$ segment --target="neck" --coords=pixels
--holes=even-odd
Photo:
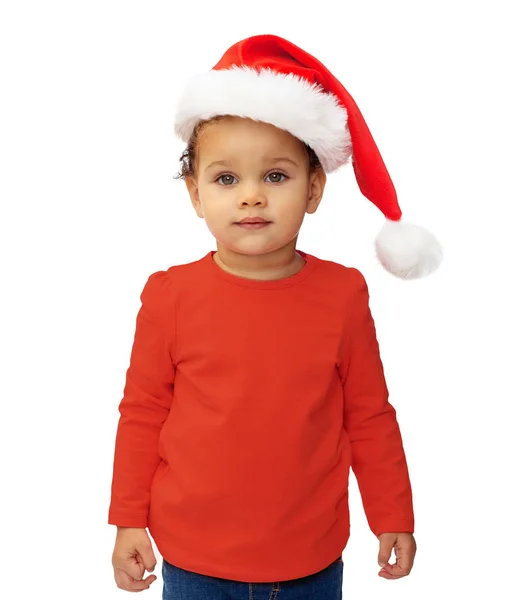
[[[270,280],[279,279],[291,276],[300,271],[305,266],[305,260],[296,250],[293,244],[291,248],[285,247],[269,253],[254,255],[238,253],[221,246],[217,243],[217,251],[213,257],[216,263],[224,270],[235,275],[251,279]]]

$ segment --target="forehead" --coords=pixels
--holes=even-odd
[[[275,155],[278,151],[282,151],[281,155],[297,155],[305,153],[304,144],[288,132],[270,124],[249,119],[236,117],[225,117],[219,120],[205,123],[199,131],[197,138],[201,152],[213,152],[217,153],[220,151],[224,154],[244,154],[249,152],[261,154],[271,153]]]

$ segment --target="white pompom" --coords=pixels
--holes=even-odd
[[[412,224],[388,219],[375,239],[375,246],[377,258],[386,270],[397,277],[403,279],[414,279],[424,277],[437,269],[443,259],[443,249],[437,239],[425,228]]]

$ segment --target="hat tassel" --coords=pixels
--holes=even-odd
[[[405,222],[387,219],[375,240],[375,248],[377,257],[384,269],[400,279],[415,279],[423,277],[435,271],[443,260],[443,248],[437,239],[424,227]]]

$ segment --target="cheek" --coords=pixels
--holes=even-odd
[[[302,222],[304,218],[305,212],[304,207],[299,203],[297,203],[283,213],[282,220],[285,227],[291,229],[298,229]]]
[[[229,210],[227,198],[226,194],[214,194],[211,189],[202,189],[200,195],[200,199],[203,213],[206,220],[213,222],[222,219],[226,220],[226,214]]]

